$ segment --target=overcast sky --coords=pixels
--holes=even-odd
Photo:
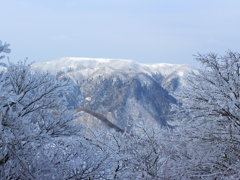
[[[126,0],[0,0],[0,40],[11,43],[12,53],[8,55],[11,61],[23,60],[27,56],[29,61],[42,62],[48,61],[64,57],[78,57],[113,58],[132,59],[141,63],[164,63],[187,64],[196,65],[192,54],[214,52],[223,54],[229,49],[235,51],[239,51],[240,38],[240,0]]]

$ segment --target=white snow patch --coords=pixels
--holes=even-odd
[[[88,97],[84,99],[87,101],[91,101],[91,97]]]

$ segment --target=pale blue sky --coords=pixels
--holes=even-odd
[[[192,54],[214,52],[222,54],[229,49],[235,51],[239,51],[240,34],[240,0],[143,0],[33,0],[0,0],[0,40],[11,43],[12,53],[8,55],[11,61],[16,61],[28,57],[29,61],[42,62],[48,61],[63,57],[76,57],[113,58],[132,59],[142,63],[166,63],[187,64],[196,65]]]

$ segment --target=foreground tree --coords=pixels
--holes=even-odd
[[[35,165],[41,161],[40,159],[36,160],[36,156],[43,150],[43,147],[53,140],[53,137],[57,137],[73,135],[77,135],[80,129],[75,126],[71,126],[75,117],[74,113],[69,111],[64,103],[59,97],[59,93],[68,90],[70,86],[69,82],[59,80],[48,74],[43,74],[35,73],[30,71],[30,65],[26,65],[25,63],[20,62],[17,64],[10,63],[5,70],[1,72],[0,83],[0,109],[1,107],[0,120],[1,123],[0,128],[1,132],[0,136],[1,144],[1,164],[2,169],[1,174],[2,177],[21,178],[26,177],[31,178],[35,178],[34,173],[36,167],[33,166],[34,160],[38,161]],[[42,164],[42,167],[47,166]]]
[[[173,131],[174,137],[173,142],[181,142],[175,144],[176,148],[173,164],[173,168],[171,174],[175,174],[175,177],[181,177],[185,179],[191,178],[218,179],[239,179],[240,177],[240,121],[240,54],[229,51],[225,56],[219,56],[212,53],[204,55],[199,54],[196,58],[204,67],[197,72],[192,74],[188,81],[188,87],[183,89],[179,94],[175,95],[182,105],[174,108],[175,113],[175,128]]]
[[[4,43],[3,45],[1,39],[0,42],[0,53],[10,53],[11,51],[10,47],[9,49],[10,44],[8,43]],[[1,59],[5,57],[3,54],[1,57],[0,55],[0,59]]]

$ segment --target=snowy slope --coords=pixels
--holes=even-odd
[[[173,64],[162,63],[156,64],[146,64],[138,63],[132,60],[118,59],[114,59],[92,58],[85,58],[69,57],[65,57],[67,58],[62,58],[48,62],[35,64],[33,65],[33,69],[37,69],[43,71],[47,71],[55,73],[62,70],[63,71],[67,71],[68,69],[81,70],[87,68],[92,68],[92,69],[104,67],[110,67],[117,70],[126,70],[138,72],[148,72],[152,74],[153,73],[160,73],[166,75],[168,75],[180,68],[188,66],[189,68],[191,67],[187,65]]]
[[[180,85],[185,84],[184,78],[188,76],[190,72],[195,69],[188,65],[174,64],[161,63],[157,64],[144,64],[138,63],[132,60],[116,59],[91,58],[86,58],[68,57],[66,58],[62,58],[52,61],[44,63],[34,64],[32,68],[34,70],[44,72],[42,71],[47,71],[56,74],[60,71],[64,73],[71,72],[70,76],[74,79],[77,79],[78,77],[85,78],[94,78],[94,76],[99,76],[100,74],[102,78],[110,76],[115,73],[119,72],[123,74],[140,73],[144,73],[149,75],[153,77],[157,76],[161,76],[166,81],[163,83],[169,82],[175,78],[179,78]]]

